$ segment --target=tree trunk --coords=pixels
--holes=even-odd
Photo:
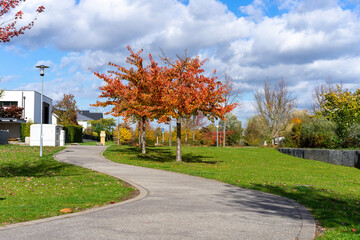
[[[139,137],[138,135],[139,141],[139,148],[141,145],[141,134],[142,136],[141,132],[141,128],[142,130],[141,125],[141,120],[139,120],[138,123],[138,133]]]
[[[169,126],[169,146],[172,146],[172,142],[171,135],[172,131],[171,126],[171,121],[170,119]]]
[[[181,152],[181,118],[177,118],[177,143],[176,156],[176,160],[177,162],[182,161]]]
[[[146,118],[144,117],[142,117],[142,135],[141,142],[142,150],[142,154],[146,154],[145,139],[146,141],[145,136],[146,136],[145,132],[146,128],[145,130],[146,126],[145,127],[146,123],[145,125]]]
[[[226,145],[226,120],[224,120],[223,133],[223,147],[227,146]]]
[[[195,127],[193,130],[193,141],[195,141]]]
[[[187,129],[185,129],[185,142],[187,143],[188,138],[187,137]]]

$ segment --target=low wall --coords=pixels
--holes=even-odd
[[[8,144],[9,132],[8,130],[0,130],[0,144]]]
[[[288,148],[279,148],[278,151],[285,154],[291,155],[295,157],[303,158],[307,159],[320,161],[337,165],[348,166],[353,167],[360,168],[360,150],[340,150],[318,149],[308,149]]]

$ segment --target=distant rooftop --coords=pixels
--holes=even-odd
[[[80,121],[98,120],[100,120],[102,117],[103,119],[103,113],[95,113],[91,112],[88,110],[80,110],[77,114],[77,120]]]

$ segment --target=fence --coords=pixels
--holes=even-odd
[[[0,130],[0,145],[4,144],[8,144],[9,135],[9,131],[7,130]]]
[[[307,159],[320,161],[337,165],[348,166],[353,167],[360,168],[360,150],[340,150],[318,149],[305,149],[285,148],[279,148],[278,151],[285,154],[291,155],[295,157],[298,157]]]

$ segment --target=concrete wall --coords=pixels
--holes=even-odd
[[[286,148],[279,148],[278,151],[285,154],[291,155],[295,157],[303,158],[307,159],[320,161],[332,164],[337,165],[347,166],[360,168],[360,150],[340,150],[318,149],[306,149]]]
[[[9,132],[10,131],[4,130],[0,130],[0,145],[3,144],[8,144]]]
[[[43,124],[43,146],[60,146],[60,134],[62,129],[62,125]],[[32,124],[30,128],[30,146],[40,146],[40,129],[41,125],[39,124]]]

